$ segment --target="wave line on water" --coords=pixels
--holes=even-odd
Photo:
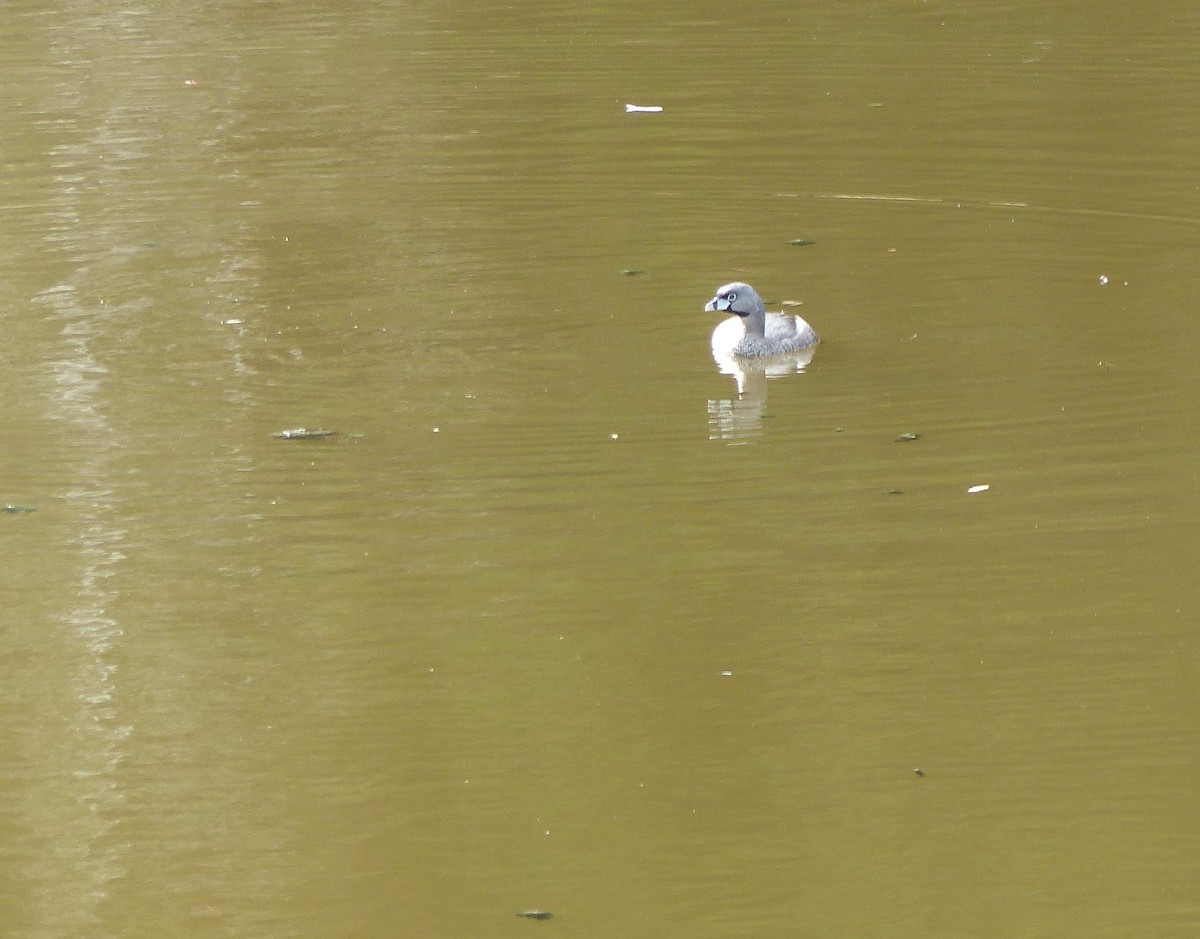
[[[816,193],[814,198],[861,201],[872,201],[894,203],[941,204],[952,204],[956,206],[969,205],[997,207],[1018,207],[1033,208],[1028,202],[1004,201],[979,201],[950,199],[939,197],[911,196],[864,193]]]
[[[1095,209],[1080,207],[1071,208],[1039,205],[1022,201],[964,200],[931,196],[913,196],[865,193],[814,193],[813,197],[818,199],[906,204],[948,205],[957,208],[965,207],[986,208],[1020,208],[1041,212],[1081,216],[1167,222],[1190,225],[1200,225],[1200,218],[1191,216],[1130,212],[1107,209]]]

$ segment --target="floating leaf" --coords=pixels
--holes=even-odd
[[[789,240],[788,243],[793,246],[807,246],[815,244],[815,242],[811,240],[800,238]]]
[[[620,273],[625,276],[636,276],[645,273],[644,269],[625,268],[620,271]]]
[[[896,438],[896,442],[908,442],[917,440],[921,438],[921,433],[907,432],[901,434]]]
[[[10,503],[6,503],[0,506],[0,511],[11,514],[31,513],[37,511],[36,507],[14,504]]]
[[[539,920],[548,920],[552,918],[553,914],[547,911],[535,910],[527,910],[516,913],[516,915],[522,917]]]

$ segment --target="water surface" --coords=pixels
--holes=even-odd
[[[318,4],[12,6],[6,13],[0,234],[6,416],[0,500],[37,510],[0,515],[5,542],[2,919],[12,937],[522,935],[544,928],[571,935],[1194,936],[1196,927],[1197,642],[1194,316],[1200,16],[1174,3],[1122,6],[863,4],[540,4],[487,8],[377,2],[344,11]],[[824,340],[805,371],[738,388],[710,359],[704,301],[735,277],[810,319]],[[323,441],[271,437],[296,426],[339,431]],[[553,911],[548,924],[516,918],[523,908]]]

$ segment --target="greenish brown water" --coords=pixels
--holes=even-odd
[[[1200,239],[1200,14],[1185,5],[816,4],[408,4],[47,5],[9,5],[0,39],[0,229],[4,423],[0,500],[38,509],[2,515],[0,933],[14,937],[574,936],[1195,936],[1197,927],[1198,615],[1194,268]],[[805,315],[824,339],[804,374],[751,379],[745,396],[711,361],[704,304],[716,285],[739,277]],[[277,440],[272,433],[299,426],[339,431],[325,440]],[[514,916],[527,908],[554,912],[548,924]]]

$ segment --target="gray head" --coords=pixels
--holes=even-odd
[[[759,294],[748,284],[741,282],[732,282],[718,288],[713,298],[705,306],[706,312],[728,312],[743,317],[765,317],[765,305]]]

